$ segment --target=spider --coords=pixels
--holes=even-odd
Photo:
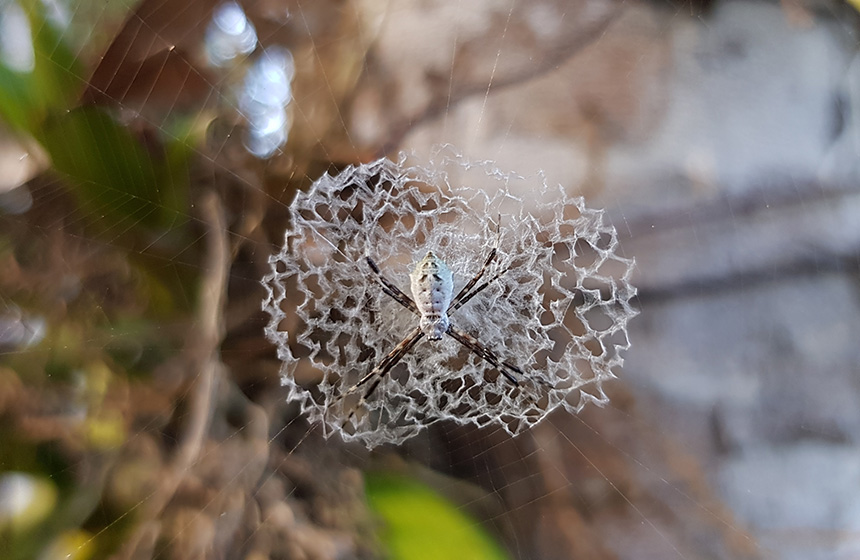
[[[517,366],[501,359],[471,335],[458,329],[450,323],[449,317],[508,270],[504,269],[490,279],[477,285],[497,256],[497,249],[493,248],[480,269],[453,298],[453,274],[444,261],[430,251],[419,261],[410,275],[413,300],[383,275],[378,266],[369,255],[364,258],[381,284],[382,291],[408,310],[419,317],[419,324],[399,343],[368,373],[346,391],[338,400],[343,399],[370,383],[360,400],[351,410],[343,425],[350,421],[357,411],[374,392],[385,375],[424,337],[432,341],[439,340],[446,334],[494,367],[514,386],[520,387],[520,378],[527,378],[526,374]]]

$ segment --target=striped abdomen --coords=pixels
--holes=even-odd
[[[449,327],[447,311],[453,296],[453,275],[447,265],[430,251],[416,266],[410,275],[413,298],[421,314],[420,327],[429,340],[440,340]]]

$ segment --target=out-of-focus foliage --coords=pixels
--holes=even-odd
[[[194,318],[188,314],[196,297],[201,269],[197,263],[200,252],[189,205],[192,158],[197,157],[202,138],[197,121],[177,112],[149,131],[124,121],[118,111],[80,103],[90,62],[77,56],[91,52],[77,43],[76,23],[63,28],[44,2],[9,3],[3,16],[22,14],[19,42],[8,48],[32,49],[32,66],[15,67],[0,59],[0,133],[25,145],[39,144],[49,160],[40,173],[15,190],[33,201],[19,213],[3,214],[0,224],[0,557],[11,559],[105,557],[133,533],[135,515],[127,508],[116,508],[116,496],[107,486],[114,464],[147,429],[163,429],[171,419],[175,392],[188,381],[175,374],[171,385],[162,384],[159,368],[171,368],[183,343],[181,333]],[[135,492],[134,480],[125,479],[126,492]],[[111,21],[95,18],[89,23],[105,26]]]
[[[16,70],[0,59],[0,114],[7,123],[19,130],[36,136],[46,116],[69,107],[82,88],[80,63],[74,56],[62,35],[46,16],[46,7],[40,2],[26,2],[21,5],[25,7],[32,36],[33,66],[30,71]],[[26,44],[18,48],[27,48]]]
[[[298,188],[329,167],[346,142],[339,103],[348,96],[364,64],[364,48],[353,11],[323,1],[315,6],[326,26],[290,21],[289,41],[268,47],[295,66],[297,88],[274,96],[307,117],[290,129],[289,143],[272,156],[264,172],[248,145],[241,145],[248,110],[236,89],[261,53],[245,53],[225,67],[211,68],[199,57],[212,2],[188,2],[179,11],[160,1],[128,8],[83,2],[59,16],[37,0],[8,5],[25,15],[19,47],[32,50],[30,68],[0,62],[0,133],[9,145],[38,148],[41,163],[22,185],[0,196],[17,196],[27,204],[2,205],[0,224],[0,555],[3,559],[142,557],[188,558],[220,554],[230,557],[375,557],[379,554],[358,471],[339,460],[328,460],[329,469],[318,469],[319,456],[330,451],[310,440],[296,453],[295,442],[272,440],[292,419],[271,366],[275,351],[264,341],[259,314],[261,265],[272,250],[267,230],[284,232],[284,206]],[[337,41],[324,37],[338,17]],[[224,274],[223,299],[213,293]],[[456,524],[456,509],[439,520]],[[204,211],[214,194],[216,212]],[[284,80],[292,79],[293,66],[284,69]],[[280,120],[292,123],[289,106]],[[282,40],[281,31],[266,37]]]

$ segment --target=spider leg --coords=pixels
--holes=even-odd
[[[383,275],[376,263],[367,255],[366,261],[382,285],[383,292],[387,294],[404,307],[408,309],[416,315],[421,315],[413,300],[403,292]]]
[[[344,393],[337,400],[342,400],[347,396],[354,393],[361,387],[373,379],[373,381],[369,386],[357,404],[351,409],[349,414],[340,426],[342,427],[353,418],[357,409],[363,405],[376,389],[384,376],[398,363],[406,353],[412,349],[415,345],[424,335],[420,328],[416,327],[381,360],[378,365]]]
[[[469,292],[483,276],[490,265],[495,259],[497,255],[497,248],[499,244],[501,235],[500,232],[501,214],[499,213],[496,225],[497,232],[496,246],[491,250],[482,267],[478,272],[460,291],[452,301],[448,309],[449,313],[461,307],[466,301],[485,288],[494,280],[500,276],[504,271],[477,289],[474,293],[463,300]]]
[[[521,369],[498,358],[498,356],[480,343],[475,337],[450,325],[447,334],[471,351],[492,365],[510,381],[514,386],[520,386],[519,380],[511,373],[507,370],[511,370],[525,378],[525,374]]]
[[[489,254],[482,267],[474,277],[469,280],[455,297],[449,306],[448,311],[450,313],[462,306],[462,300],[477,283],[485,273],[489,266],[495,259],[497,255],[497,249],[493,248]],[[483,289],[484,286],[478,290]]]
[[[507,272],[509,268],[506,268],[498,273],[489,280],[485,282],[463,297],[449,308],[449,315],[464,305],[475,296],[489,286],[493,282]]]
[[[424,335],[420,328],[416,327],[380,361],[378,365],[340,396],[338,400],[341,400],[347,396],[356,392],[359,388],[373,379],[373,381],[357,404],[352,408],[348,416],[342,423],[342,427],[351,420],[358,408],[363,405],[374,392],[383,378]],[[366,256],[366,261],[382,285],[382,290],[401,305],[416,315],[421,315],[414,301],[384,276],[372,257]]]
[[[551,388],[551,386],[544,380],[527,375],[522,369],[511,363],[506,361],[502,361],[495,353],[479,342],[478,339],[469,334],[450,325],[447,334],[471,351],[492,365],[510,382],[516,386],[520,386],[520,382],[513,374],[518,374],[521,378],[530,379],[546,387]]]

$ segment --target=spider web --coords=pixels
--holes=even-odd
[[[558,405],[575,414],[589,401],[606,403],[602,381],[614,378],[612,370],[623,362],[618,352],[629,347],[625,325],[634,312],[629,303],[636,291],[628,284],[633,262],[616,256],[617,236],[599,212],[585,208],[582,199],[569,199],[561,188],[534,183],[484,164],[479,166],[445,151],[435,154],[430,168],[383,159],[322,178],[294,201],[292,226],[286,232],[283,251],[271,259],[273,272],[264,279],[267,295],[262,307],[272,316],[266,335],[278,346],[289,400],[296,401],[312,423],[320,422],[347,440],[360,439],[371,447],[381,443],[401,443],[438,419],[483,426],[500,425],[513,436],[535,425]],[[358,405],[346,392],[368,373],[361,366],[381,360],[381,348],[392,348],[415,321],[392,301],[380,306],[376,279],[361,264],[368,254],[388,273],[400,279],[425,248],[433,247],[463,279],[481,254],[491,252],[493,242],[500,253],[486,277],[494,280],[480,298],[456,313],[456,322],[492,348],[504,348],[505,355],[527,372],[515,390],[501,379],[486,379],[486,363],[476,355],[466,356],[458,344],[419,345],[403,358],[405,378],[399,379],[396,370],[385,376],[376,395],[357,416],[349,413]],[[489,216],[512,225],[494,235]],[[300,386],[299,379],[316,379],[313,390]]]
[[[804,511],[787,490],[814,484],[775,467],[768,442],[796,442],[798,432],[809,442],[779,449],[787,465],[798,463],[849,489],[851,477],[825,455],[836,446],[844,465],[856,464],[851,338],[858,331],[843,271],[856,269],[854,125],[847,109],[835,134],[843,143],[820,150],[814,142],[832,125],[823,108],[794,129],[768,128],[772,136],[740,139],[729,130],[757,128],[755,110],[785,126],[798,112],[796,94],[812,107],[824,107],[804,86],[767,88],[776,71],[745,74],[730,91],[742,100],[757,93],[778,116],[751,102],[754,112],[703,109],[724,119],[689,118],[669,109],[708,96],[698,90],[674,98],[661,86],[672,59],[677,73],[703,80],[706,93],[724,66],[762,45],[749,38],[762,33],[804,69],[834,69],[847,55],[825,41],[824,54],[800,48],[814,36],[843,37],[829,15],[786,5],[634,6],[615,2],[454,3],[293,2],[241,5],[253,27],[252,51],[238,13],[218,11],[220,3],[151,1],[137,6],[46,3],[41,16],[14,20],[4,6],[4,27],[27,20],[41,42],[13,64],[49,73],[75,93],[32,100],[41,136],[30,121],[9,117],[5,166],[26,185],[4,194],[2,504],[23,491],[49,506],[43,523],[8,550],[14,557],[239,557],[373,558],[382,556],[379,522],[367,508],[363,472],[380,469],[417,478],[451,500],[516,558],[848,558],[856,548],[848,504],[817,525],[775,510]],[[496,168],[513,170],[542,190],[541,168],[582,214],[606,207],[605,225],[615,224],[619,247],[612,246],[624,268],[634,255],[639,263],[642,316],[631,323],[631,353],[618,379],[609,379],[616,359],[580,370],[565,391],[572,400],[547,396],[524,424],[422,419],[401,445],[364,446],[326,437],[325,420],[312,415],[333,393],[312,393],[298,401],[281,385],[282,362],[262,334],[271,317],[258,311],[265,294],[259,278],[271,273],[269,257],[281,249],[291,212],[322,176],[339,177],[403,149],[414,151],[422,171],[414,192],[430,193],[441,184],[468,190],[470,219],[429,231],[416,243],[359,226],[324,240],[307,238],[309,257],[344,263],[339,292],[312,287],[323,312],[355,293],[372,305],[385,329],[365,329],[379,358],[414,321],[360,267],[367,250],[402,290],[411,265],[428,246],[451,240],[446,260],[460,283],[499,245],[497,270],[538,249],[514,215],[543,217],[541,197],[516,189],[514,209],[490,203],[513,174],[485,173]],[[454,315],[454,321],[506,357],[535,356],[523,338],[511,338],[503,317],[518,310],[499,296],[514,289],[521,266]],[[474,371],[484,367],[453,344],[405,357],[403,369],[418,372],[418,359],[465,361],[444,370]],[[450,141],[468,155],[444,178],[433,166],[446,165],[431,146]],[[217,13],[235,41],[206,52],[207,34]],[[769,161],[782,175],[765,166],[753,168],[767,179],[741,177],[744,166],[721,166],[723,161]],[[572,414],[580,388],[610,402]],[[819,358],[797,324],[829,336]],[[748,415],[758,390],[774,399],[766,415]],[[346,436],[366,441],[375,426],[372,413]],[[499,391],[499,403],[523,410],[525,393]],[[271,96],[252,95],[249,75],[269,79]],[[404,377],[393,376],[371,405],[379,409]],[[749,372],[794,371],[793,384]],[[805,184],[804,162],[831,179]],[[761,312],[797,301],[788,318]],[[808,286],[768,284],[807,275]],[[774,367],[762,347],[785,351]],[[834,200],[849,208],[834,221]],[[127,180],[91,170],[109,168]],[[11,470],[28,475],[22,480],[5,476]]]

